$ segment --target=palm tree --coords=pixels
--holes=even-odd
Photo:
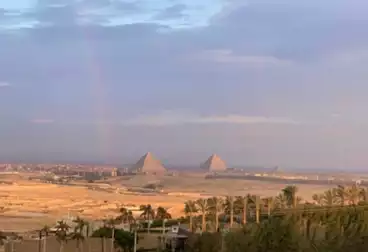
[[[224,202],[222,198],[217,197],[213,197],[209,199],[208,198],[209,209],[213,214],[214,212],[215,218],[215,229],[217,233],[219,229],[219,215],[223,212],[224,208]]]
[[[63,252],[64,246],[64,244],[67,240],[67,235],[70,228],[70,227],[65,221],[61,220],[62,221],[58,221],[56,227],[56,233],[57,239],[60,243],[60,252]]]
[[[344,206],[346,201],[347,191],[346,187],[342,185],[338,185],[336,189],[336,194],[339,199],[341,207],[342,206]]]
[[[330,189],[319,195],[319,201],[320,205],[325,206],[332,206],[336,204],[338,200],[337,196],[337,192],[336,188],[332,188],[334,189]]]
[[[367,205],[368,201],[368,188],[362,188],[361,191],[361,198]]]
[[[189,228],[192,233],[193,230],[193,215],[198,212],[197,206],[195,201],[190,200],[186,202],[185,201],[184,211],[187,216],[189,216]]]
[[[149,204],[145,205],[141,205],[140,207],[140,210],[144,212],[140,215],[146,220],[154,219],[155,215],[155,211],[154,211],[152,206]]]
[[[83,232],[85,228],[88,224],[86,221],[78,216],[75,220],[72,221],[76,224],[74,231],[72,235],[72,239],[77,241],[77,250],[80,251],[80,241],[83,241],[84,239],[84,237]]]
[[[84,221],[85,225],[85,235],[87,238],[88,239],[90,235],[90,229],[91,227],[89,222],[88,221]],[[91,250],[90,243],[91,242],[87,241],[88,248],[88,252]]]
[[[288,207],[296,208],[298,199],[297,198],[296,194],[298,190],[298,188],[297,187],[293,185],[294,186],[288,186],[283,189],[282,192],[285,197],[286,198]]]
[[[38,252],[41,252],[42,244],[42,232],[43,234],[42,230],[43,229],[39,230],[39,237],[38,248]]]
[[[156,219],[163,220],[167,219],[171,219],[172,217],[170,213],[168,213],[166,209],[160,206],[156,209]]]
[[[105,224],[106,222],[107,227],[111,228],[112,232],[111,241],[111,252],[115,251],[114,250],[115,238],[115,230],[116,224],[120,223],[118,222],[120,221],[115,218],[111,218],[107,220],[106,220]]]
[[[237,196],[234,204],[238,214],[242,213],[242,222],[244,226],[247,222],[248,203],[249,200],[248,196]]]
[[[278,208],[283,209],[288,207],[288,200],[286,196],[282,193],[281,193],[277,196],[276,196],[275,200],[275,204]]]
[[[77,226],[74,228],[74,232],[71,235],[71,239],[76,241],[76,250],[77,252],[81,252],[82,251],[81,249],[81,245],[80,247],[81,241],[85,240],[84,239],[84,235],[83,237],[82,230],[80,229],[81,228]]]
[[[102,231],[104,231],[99,233],[99,237],[100,237],[102,241],[101,243],[101,247],[102,247],[101,251],[104,252],[106,251],[106,239],[108,236],[108,226],[107,221],[109,221],[105,219],[101,220],[103,221],[103,226]]]
[[[123,223],[127,223],[131,224],[135,221],[132,211],[127,209],[123,207],[119,209],[119,213],[121,214],[117,217],[117,220],[119,220],[123,222]]]
[[[260,221],[260,207],[261,203],[260,196],[256,196],[255,199],[256,215],[256,223],[259,223]]]
[[[312,197],[313,201],[314,200],[316,204],[321,205],[322,205],[322,194],[313,194]]]
[[[47,249],[46,245],[48,236],[50,231],[50,227],[46,225],[41,229],[41,233],[44,233],[45,237],[44,242],[44,246],[43,250],[46,252],[47,250]]]
[[[234,197],[232,196],[227,196],[225,202],[225,206],[226,212],[230,214],[230,228],[234,227],[233,226],[234,214]]]
[[[143,211],[141,215],[147,222],[147,231],[149,234],[151,221],[152,220],[155,218],[155,212],[151,205],[149,204],[145,205],[141,205],[140,207],[140,210]]]
[[[275,201],[274,197],[268,197],[263,200],[265,205],[267,205],[267,213],[270,218],[271,215],[271,211],[272,211],[274,207]]]
[[[72,221],[76,224],[76,228],[82,233],[87,224],[87,222],[83,219],[78,216],[77,217],[75,220]]]
[[[126,223],[128,218],[128,212],[127,208],[123,207],[122,206],[119,210],[120,215],[116,218],[122,221],[124,223]]]
[[[135,223],[135,219],[133,215],[133,212],[130,210],[129,209],[127,216],[127,221],[129,225],[130,223],[130,225],[134,223]]]
[[[362,191],[362,189],[356,184],[355,184],[348,188],[347,187],[346,195],[348,200],[350,204],[355,205],[357,205],[358,204],[361,197]]]
[[[209,210],[208,200],[203,198],[196,200],[196,205],[200,214],[202,215],[202,232],[206,231],[206,216]]]

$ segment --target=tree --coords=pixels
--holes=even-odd
[[[160,206],[159,206],[156,211],[156,219],[163,220],[167,219],[171,219],[172,217],[170,213],[168,213],[166,209]]]
[[[288,206],[288,200],[284,193],[280,193],[279,195],[278,193],[278,197],[277,195],[275,199],[275,204],[277,208],[282,209],[287,208]]]
[[[247,218],[248,206],[249,197],[247,196],[237,196],[234,204],[235,208],[235,210],[238,214],[242,213],[242,222],[244,226],[247,222]]]
[[[218,232],[219,228],[219,216],[222,212],[223,214],[224,206],[224,201],[222,198],[218,197],[213,197],[208,199],[208,203],[210,212],[214,214],[215,218],[215,231]]]
[[[259,224],[260,220],[260,209],[261,201],[259,196],[256,196],[255,199],[256,216],[256,223]]]
[[[322,205],[322,194],[313,194],[312,197],[313,201],[314,200],[316,204],[321,205]]]
[[[104,252],[105,252],[105,239],[112,236],[112,232],[111,228],[108,228],[104,220],[104,226],[101,228],[97,230],[96,230],[92,233],[92,237],[97,237],[101,238],[101,247],[102,247],[101,251]]]
[[[155,215],[155,211],[154,211],[152,206],[149,204],[145,205],[141,205],[140,207],[140,210],[143,211],[141,215],[145,220],[150,220],[154,219]]]
[[[203,198],[196,200],[196,205],[199,212],[202,216],[202,232],[206,231],[206,215],[208,214],[209,210],[208,200]]]
[[[76,225],[77,230],[81,233],[82,233],[84,229],[88,224],[86,221],[78,216],[76,216],[78,217],[74,220],[73,221]]]
[[[117,247],[118,247],[125,252],[132,251],[134,246],[134,235],[132,232],[128,232],[121,229],[116,229],[114,232],[114,240]],[[111,238],[112,240],[112,228],[108,227],[103,227],[93,232],[92,237],[100,237]],[[139,237],[136,238],[139,239]]]
[[[224,236],[225,244],[220,233],[204,233],[201,235],[193,235],[188,241],[187,251],[190,252],[240,252],[244,251],[253,252],[311,252],[320,251],[353,252],[368,251],[368,205],[364,204],[354,204],[357,200],[351,200],[357,197],[345,196],[346,202],[352,202],[353,203],[345,206],[333,206],[335,200],[340,199],[339,196],[333,197],[335,190],[328,190],[322,194],[318,195],[321,201],[321,205],[317,205],[308,203],[300,204],[296,210],[290,196],[283,192],[278,198],[280,205],[284,204],[287,208],[281,208],[276,211],[265,220],[256,225],[245,225],[242,230],[232,230]],[[259,208],[256,203],[259,196],[254,195],[248,204],[255,204],[255,209]],[[211,211],[213,211],[213,200],[211,197],[207,202],[210,206]],[[240,205],[239,197],[237,197],[235,209]],[[200,212],[206,213],[208,208],[204,207]],[[268,205],[268,199],[263,200]],[[354,195],[358,195],[355,191]],[[295,196],[295,192],[291,194]],[[256,221],[260,219],[256,217]]]
[[[348,187],[346,191],[346,195],[347,199],[350,204],[357,205],[361,198],[362,190],[357,184],[355,184],[350,187]]]
[[[296,192],[297,194],[298,189],[297,187],[293,185],[294,186],[288,186],[283,189],[282,192],[285,197],[287,202],[287,206],[289,207],[296,208],[298,200],[297,197]]]
[[[112,233],[111,238],[111,252],[115,251],[114,250],[115,244],[114,238],[115,240],[115,229],[116,223],[117,225],[120,221],[115,218],[111,218],[107,220],[106,221],[106,226],[111,229]]]
[[[122,206],[119,210],[119,216],[116,218],[118,219],[124,223],[127,223],[128,216],[128,212],[127,208],[123,207]]]
[[[205,232],[207,233],[193,235],[188,239],[186,251],[191,252],[220,252],[221,250],[221,244],[222,238],[220,233],[209,233]]]
[[[198,212],[197,206],[195,201],[188,200],[190,201],[185,202],[184,211],[187,216],[189,216],[189,228],[192,233],[193,230],[193,215]]]
[[[47,251],[47,239],[49,235],[50,229],[50,227],[46,225],[41,229],[40,239],[41,238],[43,233],[45,237],[44,242],[44,251]]]
[[[366,205],[368,202],[368,188],[362,188],[361,191],[361,197],[362,201],[364,201]]]
[[[74,230],[73,234],[72,232],[70,237],[71,239],[76,241],[76,250],[77,252],[81,252],[82,251],[81,248],[81,241],[84,241],[84,237],[82,233],[82,229],[78,226],[77,225],[74,229]]]
[[[229,225],[230,223],[230,228],[234,227],[233,226],[234,216],[234,196],[227,196],[225,200],[225,207],[226,213],[230,215],[230,221]]]
[[[274,207],[275,201],[274,197],[268,197],[264,199],[264,204],[267,205],[267,212],[269,218],[271,214],[271,210],[272,211]]]
[[[330,189],[321,194],[316,195],[318,194],[313,195],[313,198],[319,205],[324,206],[332,206],[338,203],[337,189],[335,188],[331,189]]]
[[[341,206],[344,206],[346,201],[347,189],[346,187],[342,185],[338,185],[336,189],[336,194],[339,199],[339,202]]]
[[[64,243],[68,242],[67,241],[67,238],[68,232],[70,228],[70,227],[65,221],[61,220],[62,221],[58,221],[56,227],[56,235],[58,242],[59,240],[60,246],[60,252],[63,252],[64,247]]]
[[[43,229],[39,230],[39,235],[38,248],[38,252],[41,252],[42,244],[42,240],[43,234],[42,230]]]
[[[149,234],[150,228],[151,219],[152,221],[155,217],[155,212],[151,205],[149,204],[145,205],[141,205],[140,207],[140,210],[143,211],[141,215],[147,222],[147,231]]]
[[[126,223],[131,224],[135,222],[135,219],[131,210],[129,210],[126,208],[123,207],[119,209],[119,211],[120,215],[116,218],[119,220],[123,223]]]

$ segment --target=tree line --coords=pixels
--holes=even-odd
[[[185,202],[185,211],[190,221],[190,229],[194,230],[194,226],[200,229],[199,234],[195,234],[189,238],[186,248],[187,252],[207,252],[235,252],[239,251],[260,252],[279,252],[346,251],[368,251],[368,190],[357,185],[347,186],[338,186],[322,193],[313,195],[313,202],[307,202],[297,195],[299,189],[295,186],[286,186],[277,197],[261,198],[255,195],[216,197]],[[228,227],[227,232],[220,232],[220,225],[225,223]]]
[[[73,229],[65,220],[58,221],[55,227],[56,230],[55,235],[60,245],[60,252],[63,252],[65,244],[70,240],[76,241],[76,251],[79,252],[83,251],[83,241],[88,237],[101,238],[101,252],[106,252],[106,238],[111,239],[111,252],[115,251],[115,249],[119,249],[123,251],[132,251],[135,242],[138,242],[139,238],[134,239],[134,234],[132,228],[137,222],[133,215],[133,212],[124,207],[118,209],[119,214],[115,217],[104,219],[102,227],[96,230],[91,230],[91,223],[78,216],[73,221],[74,225]],[[152,221],[162,221],[167,219],[171,219],[171,216],[165,208],[160,206],[155,210],[150,203],[146,205],[141,205],[140,209],[142,212],[140,218],[146,221],[146,227],[149,233],[149,224],[147,228],[147,222]],[[51,233],[51,228],[48,226],[44,226],[39,232],[39,252],[42,252],[42,242],[44,243],[44,247],[47,247],[47,237],[49,237]],[[115,227],[123,223],[129,224],[130,230],[126,231]]]

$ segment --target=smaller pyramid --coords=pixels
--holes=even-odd
[[[205,162],[200,166],[202,170],[203,169],[209,171],[225,171],[227,168],[226,164],[218,155],[214,154],[208,158],[206,162]]]
[[[166,172],[166,169],[159,160],[158,160],[149,152],[148,152],[138,160],[138,161],[131,169],[132,172],[145,173],[159,173]]]

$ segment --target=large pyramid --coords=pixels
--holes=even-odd
[[[218,155],[214,154],[208,158],[206,162],[205,162],[201,165],[201,169],[207,170],[210,171],[225,171],[227,168],[226,164]]]
[[[150,152],[148,152],[138,160],[138,161],[131,169],[132,172],[137,172],[142,173],[140,172],[147,173],[161,173],[166,171],[166,168],[162,165],[160,161],[155,158]]]

